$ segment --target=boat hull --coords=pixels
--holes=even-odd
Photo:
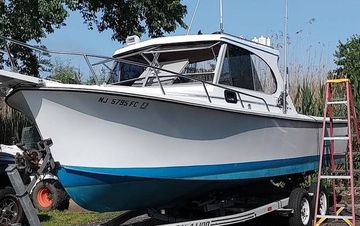
[[[58,169],[57,176],[71,197],[81,206],[93,211],[111,211],[133,209],[154,208],[177,203],[182,202],[203,196],[208,192],[234,188],[239,186],[251,188],[252,183],[264,182],[284,175],[290,177],[311,172],[317,165],[316,161],[317,157],[310,157],[306,158],[301,158],[284,160],[249,163],[222,165],[217,165],[216,168],[233,168],[232,179],[228,179],[217,174],[218,179],[213,176],[210,180],[205,177],[199,177],[188,179],[164,179],[156,176],[151,177],[124,176],[129,169],[115,169],[72,167],[62,167]],[[194,167],[175,167],[151,169],[140,169],[146,171],[158,171],[154,175],[162,171],[168,171],[169,174],[176,174],[176,171],[203,171],[208,173],[214,170],[215,166],[198,166]]]
[[[315,121],[291,119],[232,111],[218,107],[213,108],[199,104],[190,104],[185,102],[154,98],[123,93],[107,93],[85,90],[47,89],[24,89],[15,91],[7,99],[8,104],[32,117],[35,121],[43,138],[51,138],[55,144],[51,148],[54,159],[61,164],[58,175],[61,182],[74,200],[85,208],[97,211],[107,211],[153,207],[168,203],[201,189],[206,190],[225,188],[234,183],[240,184],[249,180],[262,180],[282,176],[309,172],[317,169],[321,123]]]

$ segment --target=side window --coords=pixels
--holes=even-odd
[[[110,72],[110,76],[107,82],[110,83],[115,83],[120,81],[120,77],[119,68],[120,64],[119,62],[115,62],[115,63],[112,70]]]
[[[232,45],[228,45],[226,51],[222,69],[219,81],[219,84],[222,84],[246,89],[264,92],[270,94],[276,92],[276,83],[272,72],[269,66],[259,57],[252,53],[247,50]]]
[[[253,71],[254,85],[256,91],[260,91],[269,94],[271,94],[275,92],[277,87],[274,77],[273,73],[270,68],[266,63],[266,62],[256,55],[255,54],[251,54],[251,59]]]
[[[252,72],[250,52],[241,48],[235,47],[237,46],[228,45],[225,56],[219,82],[221,84],[243,88],[247,89],[254,90],[254,82],[252,76]]]

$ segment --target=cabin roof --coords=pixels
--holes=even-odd
[[[174,36],[154,38],[134,44],[126,46],[115,51],[113,55],[115,57],[119,57],[148,47],[167,44],[185,43],[192,42],[202,42],[213,41],[234,42],[264,51],[277,56],[279,55],[279,51],[271,47],[258,43],[238,37],[226,34],[207,34],[205,35],[190,35]]]

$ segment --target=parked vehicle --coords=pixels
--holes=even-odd
[[[9,164],[14,164],[15,160],[14,156],[10,154],[0,152],[0,225],[10,225],[16,223],[21,223],[25,219],[25,215],[19,201],[16,196],[5,170]]]

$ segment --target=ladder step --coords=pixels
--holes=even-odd
[[[324,137],[324,141],[335,140],[349,140],[349,137],[341,136],[339,137]]]
[[[346,116],[334,116],[332,117],[331,118],[334,120],[339,120],[348,122],[348,117]],[[330,117],[331,116],[327,116],[327,118],[326,122],[329,123],[330,121]],[[354,119],[353,114],[352,116],[351,114],[350,119]]]
[[[343,117],[337,116],[339,117],[335,116],[333,117],[332,118],[332,119],[339,120],[346,120],[347,122],[347,117]]]
[[[327,105],[343,104],[347,104],[347,101],[331,101],[327,102]]]
[[[352,219],[352,216],[344,216],[328,215],[317,215],[317,218],[321,218],[334,219]]]
[[[337,79],[329,79],[325,82],[330,83],[343,83],[351,81],[347,78],[339,78]]]
[[[348,118],[332,118],[335,120],[341,120],[342,123],[347,123],[350,122],[346,119]],[[326,120],[326,123],[329,123],[327,124],[331,123],[330,120]]]
[[[321,175],[320,178],[323,179],[351,179],[351,176],[347,176],[335,175],[337,176],[331,175]]]

